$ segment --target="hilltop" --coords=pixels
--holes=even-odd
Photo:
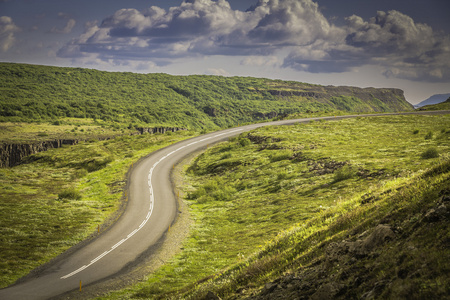
[[[424,106],[438,104],[443,102],[447,99],[450,98],[450,93],[446,94],[436,94],[419,103],[414,106],[417,108],[419,108]]]
[[[5,63],[0,63],[0,121],[24,122],[49,121],[67,117],[86,118],[136,126],[174,126],[192,129],[218,129],[249,122],[260,121],[295,113],[356,112],[391,112],[412,110],[413,106],[405,100],[402,89],[390,89],[324,86],[296,82],[247,77],[227,77],[199,75],[185,76],[175,76],[164,74],[113,73],[88,69]]]
[[[450,96],[446,101],[435,104],[426,105],[419,108],[416,110],[422,111],[426,111],[445,110],[449,110],[450,108]]]

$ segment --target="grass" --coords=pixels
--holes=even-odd
[[[76,139],[80,140],[99,139],[109,138],[115,136],[123,134],[129,134],[135,132],[124,125],[116,124],[112,122],[105,122],[101,120],[69,118],[62,118],[55,123],[50,123],[46,122],[36,123],[4,122],[0,123],[0,142],[5,143],[30,143],[53,140],[60,139]]]
[[[195,135],[193,132],[180,131],[175,133],[133,136],[122,136],[104,141],[91,140],[74,145],[39,153],[28,158],[28,162],[11,168],[0,168],[0,287],[5,287],[79,242],[87,238],[96,231],[99,225],[103,230],[105,221],[118,210],[126,183],[126,174],[131,165],[140,158],[155,150]]]
[[[399,116],[347,119],[334,122],[315,122],[290,126],[264,127],[210,148],[193,162],[186,171],[187,180],[191,185],[185,186],[190,212],[194,222],[189,238],[183,243],[183,251],[154,273],[149,275],[146,281],[130,288],[98,299],[131,299],[202,298],[211,289],[223,298],[232,297],[240,287],[250,291],[255,290],[282,273],[312,261],[324,252],[320,245],[329,240],[342,238],[367,229],[385,216],[407,207],[408,199],[404,195],[414,195],[413,207],[420,207],[421,196],[429,191],[427,183],[431,179],[440,185],[449,172],[420,179],[421,174],[439,164],[448,164],[448,155],[432,159],[421,159],[422,152],[433,146],[442,153],[449,153],[449,134],[443,129],[449,124],[450,116]],[[419,126],[422,132],[433,132],[434,138],[426,140],[423,134],[413,132]],[[369,203],[362,208],[362,202]]]

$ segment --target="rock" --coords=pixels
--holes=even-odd
[[[424,219],[427,222],[436,222],[445,219],[448,215],[448,210],[445,204],[444,203],[439,206],[431,209],[425,214]]]
[[[15,144],[0,144],[0,167],[12,167],[17,165],[21,163],[24,158],[30,155],[45,151],[49,149],[58,148],[62,147],[62,145],[76,145],[79,141],[75,139],[58,139],[56,140],[39,142],[35,143]]]
[[[182,130],[186,130],[185,128],[173,127],[154,127],[146,128],[140,127],[135,129],[141,134],[148,133],[152,134],[159,133],[174,132]]]
[[[378,246],[383,244],[387,241],[395,239],[395,234],[392,230],[390,226],[386,225],[379,224],[371,234],[364,240],[363,241],[362,246],[367,249],[372,249]]]
[[[57,139],[53,140],[33,143],[15,144],[0,144],[0,167],[11,167],[15,166],[19,164],[27,157],[34,154],[56,148],[60,148],[64,145],[74,145],[78,144],[80,140],[76,139]],[[138,134],[151,133],[151,134],[158,133],[174,132],[182,130],[186,130],[185,128],[173,127],[155,127],[153,128],[137,128]],[[96,139],[100,140],[107,140],[112,137],[102,137]]]
[[[375,248],[383,244],[387,241],[395,239],[395,234],[392,230],[390,226],[381,224],[379,224],[372,233],[363,239],[358,240],[353,242],[344,241],[338,245],[340,252],[346,251],[359,257],[363,257],[368,255]],[[365,236],[365,233],[359,236],[361,237]]]
[[[220,300],[222,299],[213,293],[214,292],[208,291],[207,295],[202,299],[205,300]]]
[[[342,287],[342,286],[336,283],[326,283],[319,287],[317,291],[312,295],[310,299],[313,300],[321,300],[334,299],[336,295]]]

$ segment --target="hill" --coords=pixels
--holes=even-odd
[[[445,110],[450,110],[450,95],[449,97],[446,101],[436,104],[426,105],[417,109],[417,110],[422,111],[426,111]]]
[[[450,93],[446,94],[438,94],[434,95],[423,101],[413,106],[416,108],[419,108],[427,105],[431,105],[441,103],[443,102],[450,97]]]
[[[402,91],[398,89],[385,89],[323,86],[297,82],[245,77],[193,76],[173,76],[165,74],[150,74],[116,73],[76,68],[67,68],[20,64],[0,63],[0,121],[19,121],[26,122],[54,120],[65,117],[100,119],[106,121],[130,125],[161,126],[173,126],[194,129],[217,129],[236,125],[240,123],[260,121],[293,113],[331,112],[336,111],[367,112],[390,112],[412,110],[413,108],[405,99]]]
[[[226,142],[211,147],[192,160],[185,173],[184,193],[193,223],[188,237],[183,243],[180,253],[140,283],[117,293],[112,293],[100,299],[302,299],[447,299],[449,294],[449,216],[450,176],[448,115],[418,115],[365,117],[329,122],[320,121],[290,126],[266,126],[243,134]]]

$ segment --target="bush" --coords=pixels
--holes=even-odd
[[[92,172],[100,170],[106,167],[107,165],[108,164],[114,161],[114,157],[110,156],[108,156],[102,160],[96,159],[91,160],[84,163],[83,168],[85,168],[89,173]]]
[[[413,132],[413,134],[418,134],[419,132],[418,128],[417,130],[416,128]]]
[[[349,165],[344,165],[344,166],[338,169],[334,172],[334,182],[337,182],[352,178],[353,177],[357,174],[356,173],[354,169]]]
[[[425,137],[425,140],[428,140],[433,138],[433,134],[431,131],[427,133]]]
[[[72,188],[68,189],[67,189],[58,194],[58,199],[61,200],[65,200],[63,199],[70,200],[80,200],[82,197],[80,193],[76,189]]]
[[[239,144],[244,147],[250,145],[251,143],[251,141],[247,138],[243,138],[239,139]]]
[[[433,147],[431,148],[429,148],[422,153],[421,156],[424,159],[428,159],[435,158],[439,157],[439,153],[437,149]]]

